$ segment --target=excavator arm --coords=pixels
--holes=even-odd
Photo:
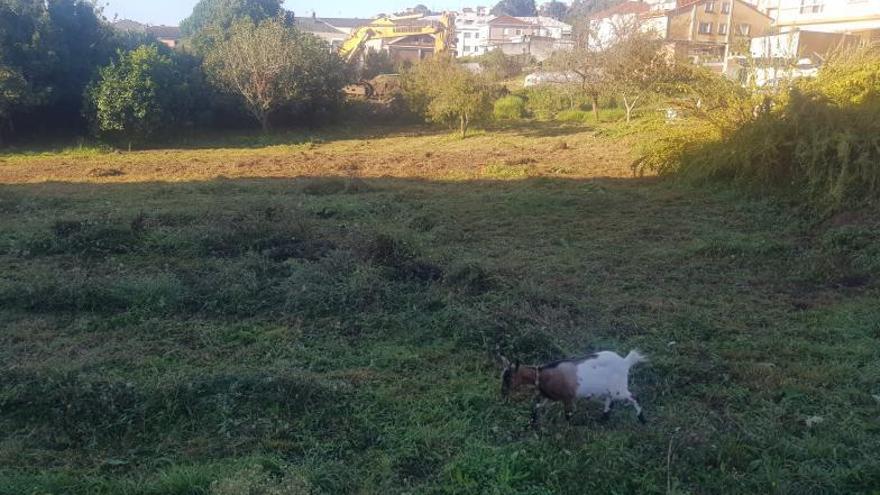
[[[435,41],[435,53],[445,52],[450,46],[450,41],[453,37],[454,25],[454,17],[450,14],[443,14],[438,25],[410,25],[395,23],[395,19],[387,17],[376,19],[368,25],[357,28],[341,46],[339,52],[340,56],[350,63],[359,56],[367,42],[373,39],[384,39],[415,35],[428,35],[433,37]]]

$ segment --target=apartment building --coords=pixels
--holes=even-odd
[[[456,14],[455,24],[456,30],[456,55],[460,57],[481,55],[489,51],[489,22],[495,17],[489,14],[489,8],[480,6],[475,8],[464,8]]]
[[[858,36],[871,42],[880,39],[880,0],[759,0],[759,8],[772,18],[777,32],[782,33],[799,30],[829,33],[840,33]]]

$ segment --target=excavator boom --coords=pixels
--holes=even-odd
[[[397,18],[383,17],[375,20],[369,24],[356,29],[340,48],[339,53],[346,61],[351,62],[357,59],[368,41],[375,39],[384,39],[415,35],[427,35],[433,37],[435,41],[434,46],[435,53],[441,53],[449,49],[454,38],[454,16],[450,14],[443,14],[438,23],[426,24],[407,24],[401,20],[417,20],[421,17],[409,16],[405,18]]]

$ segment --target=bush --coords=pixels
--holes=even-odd
[[[181,93],[180,82],[181,76],[170,56],[161,53],[156,45],[145,45],[128,52],[119,51],[118,60],[100,70],[97,79],[88,89],[86,106],[95,131],[99,135],[120,142],[143,142],[167,129],[174,129],[182,119],[174,112],[180,107]]]
[[[700,107],[683,105],[684,120],[665,129],[662,136],[650,145],[640,165],[664,173],[674,173],[700,180],[716,180],[741,184],[761,190],[789,194],[820,208],[840,208],[876,201],[880,194],[880,52],[872,49],[837,56],[821,69],[817,79],[802,81],[773,95],[752,94],[716,81],[702,87],[712,89],[713,93],[702,95]]]
[[[466,136],[467,131],[472,123],[484,120],[491,116],[493,99],[498,96],[498,88],[483,77],[472,73],[460,65],[451,57],[435,57],[416,64],[402,73],[401,84],[406,98],[414,112],[423,115],[430,121],[450,125],[458,124],[462,139]]]
[[[499,99],[495,101],[493,114],[495,120],[517,120],[523,118],[525,115],[525,101],[518,96],[510,95]]]
[[[547,85],[526,89],[523,93],[526,99],[526,109],[531,116],[540,120],[552,120],[558,112],[574,108],[578,102],[573,96],[563,91],[559,88]]]
[[[571,122],[580,123],[595,122],[595,118],[591,112],[580,110],[565,110],[558,113],[555,118],[559,121],[564,122]]]
[[[511,78],[518,75],[522,72],[523,66],[520,60],[515,57],[505,55],[500,49],[496,49],[481,56],[476,59],[485,75],[491,79],[498,81]]]

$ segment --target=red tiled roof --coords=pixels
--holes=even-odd
[[[618,15],[641,14],[648,12],[651,9],[649,5],[640,1],[630,1],[618,4],[598,12],[590,16],[591,19],[598,19],[609,18]]]

